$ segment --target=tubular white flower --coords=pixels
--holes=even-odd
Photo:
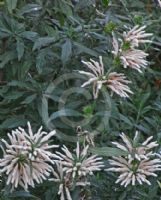
[[[133,93],[130,89],[126,84],[128,84],[132,82],[127,80],[126,79],[126,78],[124,74],[120,73],[121,74],[114,72],[110,73],[108,76],[107,83],[107,87],[111,89],[111,90],[117,94],[122,97],[128,97],[130,96],[126,93],[134,94]]]
[[[67,173],[71,173],[73,178],[75,178],[77,175],[79,178],[84,176],[91,175],[96,171],[100,171],[103,166],[104,168],[104,165],[102,161],[102,158],[97,156],[98,155],[89,156],[88,158],[88,150],[89,146],[88,145],[84,147],[82,151],[81,151],[80,147],[79,142],[77,142],[77,146],[75,150],[75,154],[72,154],[65,145],[62,148],[63,153],[57,152],[56,151],[55,159],[56,157],[63,166],[63,170]]]
[[[13,133],[8,133],[9,143],[6,140],[2,139],[2,141],[5,145],[4,154],[3,158],[0,161],[0,172],[6,174],[7,178],[7,185],[11,185],[13,189],[18,187],[18,185],[22,186],[26,190],[28,190],[28,186],[35,186],[34,182],[41,183],[50,175],[52,168],[48,163],[49,162],[53,163],[52,158],[52,154],[49,149],[57,147],[56,145],[48,145],[48,139],[56,133],[52,132],[47,135],[47,133],[42,131],[42,126],[35,135],[33,133],[29,122],[28,125],[28,133],[20,127],[12,132]]]
[[[63,153],[58,152],[58,150],[55,155],[54,153],[54,158],[58,160],[56,161],[55,161],[57,169],[53,170],[53,174],[54,178],[50,179],[51,180],[59,184],[59,189],[58,194],[60,195],[60,199],[63,200],[68,199],[66,200],[71,200],[71,196],[70,192],[73,187],[83,187],[88,186],[91,184],[89,183],[87,175],[92,175],[96,171],[100,171],[103,166],[104,168],[104,165],[101,157],[97,157],[96,155],[90,156],[88,156],[88,151],[89,145],[85,146],[81,151],[79,142],[77,142],[77,144],[76,148],[73,153],[70,152],[68,148],[64,145],[62,148]]]
[[[71,200],[72,200],[71,193],[70,195],[70,190],[72,186],[73,183],[71,179],[70,181],[70,177],[66,176],[63,171],[63,168],[61,163],[56,163],[56,170],[53,170],[53,176],[55,177],[48,180],[53,181],[60,184],[59,185],[58,195],[60,195],[60,200],[66,200],[64,199]]]
[[[128,86],[126,84],[130,83],[130,81],[127,81],[125,78],[124,74],[120,74],[115,72],[110,73],[108,76],[108,78],[104,73],[104,68],[102,60],[102,58],[100,55],[100,63],[96,62],[91,59],[89,60],[92,62],[83,62],[93,73],[86,72],[82,71],[77,71],[81,74],[87,75],[89,78],[89,80],[84,83],[81,87],[84,87],[92,83],[93,85],[93,95],[95,99],[98,97],[99,90],[101,89],[103,85],[105,85],[118,95],[122,97],[129,97],[127,93],[131,93],[132,95],[132,92]]]
[[[134,49],[130,49],[126,51],[122,51],[120,58],[122,63],[125,69],[126,68],[128,67],[134,69],[141,73],[142,73],[141,68],[146,68],[147,64],[148,66],[148,60],[147,62],[146,58],[148,55],[148,54],[141,50]]]
[[[138,47],[140,43],[152,42],[150,41],[152,40],[147,40],[146,38],[153,35],[150,33],[145,33],[144,28],[145,30],[145,26],[139,27],[140,26],[136,26],[128,32],[124,32],[123,35],[123,41],[121,38],[121,44],[119,44],[117,39],[114,34],[113,37],[113,42],[112,42],[114,51],[113,49],[112,53],[114,54],[115,58],[120,60],[124,68],[126,68],[128,67],[136,70],[141,73],[142,72],[142,68],[146,68],[148,64],[148,62],[145,58],[149,55],[142,50],[137,49],[134,47]]]
[[[138,25],[137,25],[133,27],[130,31],[126,32],[123,33],[124,41],[126,42],[130,42],[130,44],[132,48],[134,47],[138,47],[140,43],[149,43],[153,41],[146,39],[148,37],[154,35],[151,33],[145,33],[145,30],[146,26],[139,27]]]
[[[53,176],[55,177],[48,180],[53,181],[59,184],[58,196],[59,194],[60,196],[60,200],[65,200],[65,199],[69,200],[73,200],[72,199],[70,192],[73,187],[79,187],[77,186],[82,187],[89,186],[90,184],[91,183],[85,180],[77,179],[79,180],[74,180],[72,176],[71,177],[71,173],[66,173],[64,170],[61,162],[56,162],[56,169],[53,170]]]
[[[152,176],[156,177],[157,175],[157,174],[153,172],[160,171],[161,169],[161,160],[159,159],[155,159],[151,160],[150,158],[146,159],[142,159],[141,161],[135,160],[131,160],[127,158],[119,157],[113,157],[113,159],[109,160],[110,165],[114,166],[113,167],[105,170],[108,171],[116,172],[121,173],[116,181],[116,183],[120,183],[121,185],[126,187],[126,186],[130,184],[134,185],[136,184],[136,180],[139,184],[142,184],[144,182],[148,184],[148,185],[152,185],[151,184],[147,179],[148,176]]]
[[[144,159],[148,159],[149,155],[150,156],[154,154],[150,151],[153,148],[158,146],[158,143],[156,141],[152,142],[151,141],[153,138],[153,136],[151,136],[148,138],[142,143],[138,146],[139,145],[134,145],[135,142],[137,137],[138,137],[138,131],[136,131],[133,141],[130,140],[124,133],[120,134],[120,136],[122,139],[124,143],[125,144],[121,144],[117,142],[112,142],[116,147],[124,151],[126,151],[131,159],[136,158],[138,160]]]
[[[90,59],[90,62],[87,62],[83,61],[81,62],[87,66],[87,68],[92,72],[79,71],[77,71],[81,74],[85,75],[89,77],[89,80],[84,83],[81,87],[84,87],[88,85],[93,84],[93,95],[95,100],[98,96],[99,91],[102,87],[103,83],[107,82],[105,81],[107,80],[103,80],[104,74],[104,67],[102,59],[102,56],[99,56],[99,62],[97,62],[92,59]]]
[[[45,160],[50,162],[53,163],[52,159],[52,154],[49,150],[49,149],[56,148],[60,145],[49,145],[49,139],[56,134],[56,131],[54,130],[48,133],[43,131],[42,130],[42,125],[38,130],[35,134],[34,134],[31,127],[30,122],[27,123],[28,127],[28,134],[23,128],[19,127],[16,131],[20,132],[25,138],[28,143],[27,148],[27,149],[29,152],[29,158],[32,160],[34,160],[35,157],[40,157]]]
[[[116,182],[117,183],[119,183],[125,187],[130,184],[135,185],[137,181],[139,184],[143,184],[143,182],[147,183],[148,185],[152,185],[151,184],[147,179],[148,176],[157,176],[156,171],[160,171],[161,169],[161,161],[160,159],[152,158],[155,154],[151,151],[150,150],[158,145],[156,141],[154,142],[150,142],[153,138],[152,136],[148,138],[142,143],[140,144],[136,143],[138,135],[138,132],[136,132],[133,141],[132,141],[123,133],[120,135],[124,143],[125,144],[120,144],[117,142],[113,142],[114,145],[118,148],[125,151],[128,155],[127,156],[111,157],[114,159],[110,159],[109,162],[112,167],[108,169],[105,170],[107,171],[111,171],[120,173],[120,174]]]

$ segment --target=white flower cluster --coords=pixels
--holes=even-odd
[[[43,131],[41,126],[34,135],[30,124],[28,121],[28,133],[23,128],[19,127],[18,129],[12,131],[12,134],[8,133],[9,142],[3,139],[1,141],[5,145],[1,146],[4,154],[2,159],[0,159],[0,174],[5,173],[7,180],[6,184],[11,186],[11,192],[19,186],[23,187],[28,192],[28,186],[35,187],[35,183],[41,183],[45,180],[48,179],[52,172],[54,178],[49,179],[59,183],[59,189],[58,193],[61,200],[72,200],[71,196],[70,191],[72,187],[77,186],[83,186],[90,185],[90,183],[87,179],[88,175],[92,175],[96,171],[100,171],[102,167],[104,167],[101,157],[97,157],[96,155],[90,156],[88,154],[89,145],[84,146],[82,150],[78,141],[77,146],[73,155],[64,144],[62,148],[61,147],[62,153],[57,150],[54,154],[49,150],[53,149],[60,147],[57,145],[49,145],[49,139],[56,134],[55,130],[48,133]]]
[[[49,176],[52,169],[50,163],[53,163],[52,153],[48,150],[59,146],[57,145],[48,145],[49,139],[56,134],[55,130],[49,133],[42,131],[42,126],[34,135],[33,133],[29,121],[28,124],[28,134],[24,129],[20,127],[12,132],[13,133],[8,133],[9,143],[6,140],[2,139],[2,141],[5,145],[6,149],[2,147],[4,152],[4,157],[0,161],[0,173],[5,173],[7,176],[7,185],[11,185],[13,189],[18,187],[18,185],[22,186],[26,190],[28,190],[28,186],[35,186],[34,182],[41,183]]]
[[[71,153],[68,148],[64,145],[61,149],[62,149],[62,153],[61,153],[57,151],[54,155],[55,159],[57,159],[56,163],[57,167],[57,172],[53,170],[54,179],[50,179],[52,180],[59,183],[59,190],[58,194],[60,194],[61,198],[61,200],[66,200],[64,199],[70,200],[72,199],[70,193],[71,188],[75,185],[76,187],[79,186],[85,186],[90,185],[90,183],[87,179],[88,175],[93,175],[94,172],[99,171],[100,171],[103,166],[104,168],[104,165],[102,161],[102,158],[97,156],[98,155],[89,156],[88,153],[89,145],[86,146],[82,149],[81,150],[79,142],[77,142],[77,146],[74,153]]]
[[[61,151],[56,151],[53,153],[48,150],[59,147],[56,145],[49,145],[49,139],[56,134],[55,130],[49,133],[42,131],[42,126],[34,135],[29,122],[28,124],[28,133],[21,127],[8,134],[9,142],[3,139],[1,141],[5,144],[5,149],[2,145],[2,149],[5,155],[0,160],[0,174],[4,173],[7,178],[6,184],[12,186],[11,191],[21,185],[27,192],[29,186],[35,187],[35,182],[40,183],[49,178],[52,172],[53,178],[48,179],[59,184],[58,195],[60,195],[60,200],[72,200],[71,194],[71,190],[76,187],[84,187],[90,185],[88,177],[98,171],[105,167],[101,157],[89,154],[89,145],[85,145],[81,147],[79,142],[72,153],[65,145],[62,146]],[[130,184],[135,185],[137,181],[140,184],[146,183],[152,185],[148,179],[149,176],[157,177],[156,171],[161,171],[161,156],[151,150],[159,145],[156,141],[152,141],[153,137],[152,136],[148,138],[142,143],[138,143],[138,133],[137,131],[132,141],[123,132],[120,136],[124,143],[112,142],[117,148],[126,152],[126,156],[115,156],[108,161],[112,167],[104,170],[120,173],[120,174],[116,182],[126,187]],[[159,158],[155,158],[156,154]]]
[[[161,169],[161,160],[158,158],[153,158],[155,155],[152,149],[158,145],[156,141],[152,142],[151,141],[153,137],[152,136],[150,137],[145,141],[141,144],[138,144],[137,139],[138,141],[138,133],[137,131],[134,138],[132,142],[123,132],[120,136],[125,144],[121,144],[117,142],[113,142],[114,145],[121,150],[127,152],[127,156],[112,157],[114,158],[108,161],[112,167],[108,169],[105,170],[120,173],[120,175],[119,176],[115,183],[119,183],[125,187],[130,184],[135,185],[136,183],[137,182],[142,185],[144,181],[146,184],[151,185],[150,181],[147,178],[148,176],[152,176],[156,177],[157,176],[156,171],[160,171]]]
[[[151,43],[151,40],[144,39],[146,38],[153,35],[152,33],[145,33],[145,30],[143,30],[147,27],[145,26],[140,27],[137,25],[129,31],[128,32],[124,32],[123,34],[124,40],[125,42],[129,42],[131,47],[133,48],[138,47],[139,47],[139,44],[142,43]]]
[[[146,67],[148,64],[148,60],[147,62],[146,57],[149,55],[142,50],[136,49],[139,45],[140,43],[144,43],[151,42],[151,40],[147,40],[146,38],[153,35],[150,33],[145,33],[145,26],[139,28],[139,26],[137,25],[129,31],[123,33],[123,38],[122,43],[120,46],[115,36],[113,36],[113,46],[114,50],[112,52],[116,58],[119,58],[124,67],[125,68],[129,67],[130,68],[135,69],[140,72],[142,72],[141,69]],[[91,58],[89,62],[82,61],[83,64],[87,66],[87,67],[91,72],[82,71],[78,71],[79,73],[84,75],[88,77],[90,79],[80,86],[83,87],[87,86],[91,84],[93,85],[93,93],[94,99],[98,98],[99,91],[100,91],[103,85],[107,85],[105,86],[110,89],[115,93],[122,97],[129,97],[128,93],[129,94],[133,93],[127,85],[127,84],[131,83],[130,81],[126,80],[126,78],[124,74],[115,72],[112,72],[108,74],[104,72],[104,65],[102,60],[102,56],[99,56],[99,62],[97,62],[92,59]]]
[[[102,59],[102,56],[100,56],[99,59],[100,62],[99,63],[91,59],[89,60],[92,62],[88,62],[82,61],[88,68],[92,72],[78,71],[79,73],[87,76],[88,78],[89,76],[89,80],[84,83],[81,87],[84,87],[90,84],[93,84],[93,95],[95,100],[98,96],[99,91],[102,87],[104,85],[109,88],[114,92],[120,96],[123,97],[129,97],[128,94],[128,93],[132,93],[132,92],[128,86],[126,85],[131,82],[125,79],[127,78],[122,73],[120,74],[116,72],[112,72],[107,75],[104,72],[104,67]]]
[[[136,48],[140,47],[139,46],[139,44],[145,43],[149,43],[152,41],[147,39],[146,38],[153,35],[150,33],[145,33],[145,30],[146,26],[139,27],[137,24],[136,26],[129,31],[123,33],[123,38],[121,46],[119,46],[119,44],[114,35],[113,40],[113,45],[114,51],[111,52],[117,57],[119,57],[125,69],[126,68],[128,67],[134,69],[141,73],[142,72],[141,68],[146,68],[146,67],[148,64],[146,57],[149,55],[142,50]]]

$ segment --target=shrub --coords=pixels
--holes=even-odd
[[[0,114],[1,152],[0,169],[1,173],[0,192],[0,199],[4,200],[15,199],[35,199],[50,200],[62,199],[123,200],[127,199],[154,200],[160,199],[160,167],[161,107],[160,98],[161,94],[160,51],[161,41],[160,18],[160,1],[118,0],[27,0],[0,0],[0,96],[1,100]],[[121,135],[124,145],[119,136],[122,131]],[[155,142],[151,141],[153,136]],[[125,172],[119,174],[114,172]]]

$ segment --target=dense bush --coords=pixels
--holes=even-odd
[[[90,181],[90,186],[82,187],[76,187],[76,181],[69,186],[72,199],[113,200],[160,200],[161,191],[161,175],[158,171],[158,177],[148,177],[151,185],[143,183],[140,187],[139,183],[129,184],[126,188],[115,182],[118,177],[118,173],[103,170],[109,168],[111,156],[122,156],[127,157],[127,153],[116,148],[111,142],[117,141],[122,144],[119,135],[122,131],[132,140],[137,130],[138,131],[141,143],[152,135],[157,144],[154,152],[160,153],[161,137],[161,55],[160,51],[161,43],[161,31],[160,27],[161,19],[159,1],[139,0],[36,0],[0,0],[0,116],[1,158],[7,154],[4,149],[9,147],[5,144],[5,140],[12,144],[17,141],[16,145],[22,146],[34,141],[19,130],[19,134],[8,138],[7,133],[10,133],[18,127],[24,127],[27,131],[27,121],[31,123],[32,129],[36,132],[41,125],[47,133],[56,129],[56,134],[52,132],[41,144],[40,149],[50,139],[51,145],[60,145],[56,151],[54,147],[53,155],[58,156],[58,149],[62,152],[61,145],[66,145],[71,152],[75,149],[77,140],[79,140],[81,148],[89,144],[88,157],[96,154],[103,157],[105,167],[100,171],[82,181]],[[60,199],[58,184],[50,180],[46,180],[34,187],[29,187],[27,192],[22,185],[11,191],[13,182],[9,180],[10,184],[6,184],[7,174],[2,172],[0,186],[0,200],[19,199],[28,199],[55,200]],[[144,52],[150,54],[146,59],[148,63],[145,70],[142,63],[141,73],[132,67],[126,66],[123,60],[123,53],[134,49],[140,49],[139,56]],[[152,42],[144,42],[132,48],[130,41],[125,41],[125,33],[137,25],[136,30],[145,25],[145,33],[154,33],[147,38]],[[80,86],[92,77],[83,72],[91,72],[87,62],[91,59],[98,62],[103,58],[105,77],[102,73],[98,80],[85,87]],[[109,77],[112,72],[124,74],[131,83],[126,82],[121,74],[122,85],[118,93],[110,86]],[[111,80],[116,79],[116,75],[112,74]],[[59,171],[62,166],[57,163]],[[140,60],[144,60],[146,56],[142,56]],[[138,141],[134,141],[135,145],[139,145]],[[2,159],[0,165],[3,171]],[[45,158],[48,165],[50,160]],[[42,134],[37,143],[41,141]],[[124,88],[127,83],[129,88]],[[31,177],[32,175],[32,163],[31,165]],[[56,170],[56,164],[52,167]],[[48,151],[48,156],[52,157]],[[125,98],[126,94],[130,97]],[[55,134],[55,138],[51,137]]]

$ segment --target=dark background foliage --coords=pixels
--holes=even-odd
[[[0,136],[5,137],[6,133],[19,126],[25,126],[27,121],[31,122],[32,126],[35,130],[42,124],[47,131],[56,127],[59,133],[56,143],[64,143],[72,147],[77,138],[75,130],[80,121],[84,119],[86,123],[81,124],[82,127],[96,134],[95,141],[97,147],[104,147],[111,146],[111,141],[119,140],[118,136],[120,132],[124,132],[133,137],[136,129],[141,132],[141,140],[151,135],[161,144],[161,57],[160,49],[161,45],[161,31],[160,27],[161,19],[161,9],[156,1],[148,0],[114,0],[110,1],[106,0],[13,0],[0,1],[0,2],[0,121]],[[115,66],[111,52],[112,46],[112,30],[120,37],[126,27],[132,27],[137,24],[147,26],[147,32],[153,32],[152,44],[145,45],[146,51],[150,54],[148,58],[150,64],[143,74],[139,74],[134,71]],[[129,99],[123,99],[114,95],[111,97],[109,92],[105,88],[100,96],[98,100],[93,100],[91,90],[85,99],[86,91],[79,87],[84,79],[74,70],[84,69],[80,60],[87,60],[90,58],[97,60],[99,55],[103,56],[106,71],[115,69],[120,72],[124,72],[133,83],[131,87],[134,93]],[[160,196],[160,188],[156,180],[151,180],[153,183],[151,187],[145,186],[125,189],[114,183],[116,179],[115,175],[111,173],[106,174],[102,172],[92,179],[92,187],[86,191],[93,200],[101,200],[105,199],[114,200],[159,200]],[[28,199],[57,200],[57,187],[52,183],[44,183],[31,190],[30,194],[21,191],[8,195],[8,188],[4,187],[3,179],[1,185],[1,199],[5,200],[10,199]],[[111,155],[106,149],[100,153],[105,155],[105,162],[108,160],[106,156]],[[161,182],[161,175],[157,180]]]

